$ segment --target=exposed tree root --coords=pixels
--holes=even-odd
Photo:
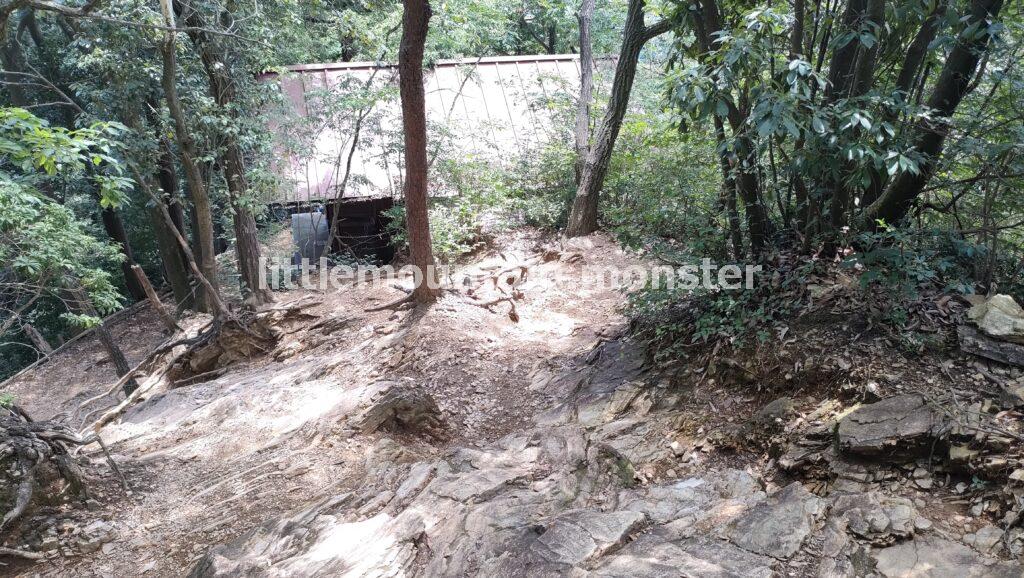
[[[0,556],[14,557],[31,560],[39,560],[45,557],[41,554],[36,552],[32,552],[6,547],[0,547]]]
[[[376,312],[386,310],[394,310],[406,304],[413,303],[415,302],[415,298],[411,293],[397,300],[378,306],[364,309],[365,312]]]
[[[290,332],[292,322],[308,320],[314,317],[301,311],[315,302],[306,299],[273,307],[242,317],[233,316],[225,318],[218,317],[209,323],[175,336],[154,350],[129,374],[141,379],[139,387],[118,404],[109,409],[84,430],[95,432],[122,416],[131,406],[150,394],[188,385],[222,375],[228,365],[266,353],[273,349],[282,336]],[[118,392],[120,381],[107,389],[104,393],[85,401],[79,406],[79,410]],[[84,425],[103,408],[97,408],[85,414],[80,421]]]
[[[38,468],[45,462],[50,462],[74,494],[86,497],[86,490],[81,473],[69,450],[70,446],[83,446],[99,439],[94,435],[82,437],[64,424],[54,421],[33,421],[20,407],[12,406],[0,409],[0,463],[13,458],[20,473],[20,480],[14,495],[14,503],[0,521],[0,530],[4,529],[24,514],[32,500]],[[117,470],[111,459],[111,465]]]

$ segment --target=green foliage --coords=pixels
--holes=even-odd
[[[74,130],[52,126],[46,121],[21,108],[0,108],[0,159],[14,171],[5,171],[3,177],[8,180],[16,179],[22,182],[38,182],[40,176],[70,178],[79,177],[87,173],[98,189],[101,205],[106,208],[122,203],[132,182],[122,175],[121,163],[115,156],[117,147],[116,140],[125,130],[119,123],[95,123],[88,127]]]
[[[795,312],[803,305],[802,289],[810,275],[820,265],[809,261],[802,263],[791,263],[754,274],[752,288],[723,290],[700,287],[690,290],[678,286],[670,287],[663,283],[656,285],[650,284],[642,290],[630,295],[627,313],[633,318],[636,334],[651,345],[657,359],[666,361],[683,356],[688,348],[703,344],[726,344],[738,348],[749,344],[764,343],[784,333]]]
[[[922,288],[929,287],[961,293],[973,293],[971,263],[985,255],[985,248],[958,239],[940,230],[919,231],[898,228],[879,222],[879,231],[862,233],[857,237],[855,245],[861,248],[846,258],[843,263],[845,267],[859,271],[859,283],[864,290],[895,296],[897,301],[912,301],[918,298]]]
[[[52,191],[57,184],[75,179],[91,181],[105,203],[112,204],[122,200],[128,181],[119,175],[120,163],[113,153],[118,147],[108,137],[120,134],[120,128],[112,125],[98,125],[72,131],[56,128],[22,109],[0,109],[0,269],[0,335],[19,328],[22,318],[40,313],[39,304],[62,303],[67,289],[82,288],[99,312],[108,313],[120,308],[121,298],[105,268],[122,259],[119,249],[91,235],[89,227],[72,210],[40,191]],[[66,322],[87,327],[97,321],[92,317],[62,309],[60,313]],[[0,367],[0,371],[9,372],[16,367]]]
[[[521,157],[506,178],[507,198],[506,202],[507,218],[513,223],[517,222],[547,230],[557,230],[565,225],[575,191],[574,175],[575,151],[562,142],[555,142],[543,147],[537,154]]]
[[[441,200],[433,199],[429,212],[431,239],[434,256],[441,263],[451,263],[460,257],[480,247],[481,235],[478,223],[481,207],[463,196]],[[405,226],[405,205],[397,205],[385,213],[391,220],[389,225],[393,244],[400,249],[408,245],[407,230]]]

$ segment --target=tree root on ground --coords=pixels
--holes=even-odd
[[[449,287],[441,289],[443,293],[453,293],[464,297],[468,303],[487,309],[491,311],[494,306],[504,302],[510,305],[508,316],[512,321],[518,323],[520,319],[515,302],[523,297],[523,293],[517,288],[528,279],[530,268],[533,264],[543,263],[558,259],[559,253],[549,251],[534,255],[517,264],[503,267],[499,265],[483,268],[484,273],[468,277],[462,287]],[[375,312],[387,310],[397,310],[407,305],[416,303],[412,292],[402,287],[394,287],[408,294],[398,299],[378,306],[363,309],[367,312]],[[478,294],[482,288],[489,284],[499,296],[482,302]]]
[[[293,324],[316,318],[302,311],[307,307],[315,304],[315,300],[304,299],[276,306],[248,315],[244,318],[233,316],[223,319],[216,318],[209,323],[177,334],[155,349],[134,369],[128,373],[140,380],[140,387],[104,413],[89,426],[84,427],[94,415],[103,410],[102,406],[85,413],[80,421],[85,431],[98,431],[121,416],[133,405],[150,394],[214,379],[224,374],[226,366],[270,352],[284,335],[294,331]],[[80,404],[78,411],[83,411],[92,404],[116,394],[124,378],[101,393]]]
[[[83,446],[99,439],[94,435],[82,437],[64,424],[50,420],[35,422],[20,407],[12,406],[0,409],[0,463],[13,459],[20,474],[20,480],[14,493],[13,504],[0,521],[0,530],[4,529],[24,514],[32,500],[38,469],[46,462],[51,463],[73,493],[84,498],[87,494],[80,470],[69,449],[71,447]]]

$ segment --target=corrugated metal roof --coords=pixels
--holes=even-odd
[[[358,62],[354,63],[308,64],[287,67],[283,73],[264,73],[263,80],[280,82],[284,109],[271,114],[271,129],[276,133],[278,154],[275,168],[287,183],[270,202],[287,203],[336,198],[352,146],[354,118],[366,113],[345,191],[345,196],[399,195],[402,181],[401,120],[397,88],[397,67],[393,64]],[[579,85],[579,63],[577,55],[541,55],[533,56],[497,57],[439,61],[425,72],[427,116],[432,138],[431,151],[445,149],[445,154],[504,162],[550,139],[555,100],[574,100]],[[371,106],[352,106],[351,97],[369,86],[391,92]]]

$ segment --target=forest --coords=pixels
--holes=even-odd
[[[1024,576],[1024,96],[1022,5],[1006,0],[70,0],[0,0],[0,574],[43,576],[130,575],[175,576]]]

